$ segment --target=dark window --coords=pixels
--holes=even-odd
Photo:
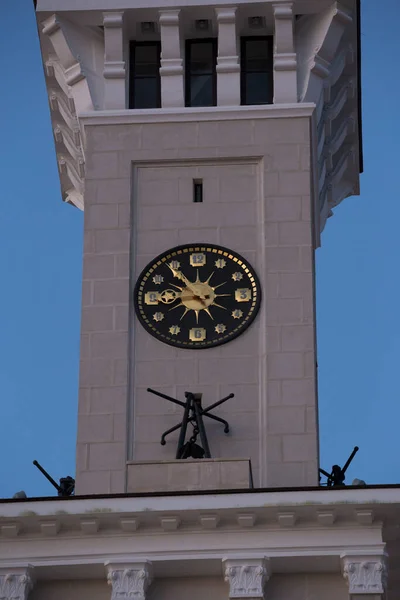
[[[157,108],[161,106],[160,82],[160,42],[131,42],[130,47],[130,90],[129,107],[138,109],[153,108]]]
[[[200,203],[198,202],[203,202],[203,183],[201,179],[194,179],[193,182],[193,202]]]
[[[269,104],[273,102],[273,41],[272,36],[266,36],[260,37],[245,37],[241,38],[241,105],[248,105]]]
[[[196,107],[205,106],[216,106],[216,56],[217,48],[216,39],[200,39],[198,40],[187,40],[186,45],[186,106]]]

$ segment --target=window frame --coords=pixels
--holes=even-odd
[[[130,50],[129,55],[129,99],[128,97],[129,105],[129,109],[144,110],[148,110],[135,107],[134,102],[135,97],[134,93],[135,87],[134,83],[136,78],[147,78],[145,77],[135,76],[135,65],[136,47],[156,46],[158,52],[158,70],[161,67],[161,42],[157,40],[151,41],[141,41],[131,40],[129,47]],[[147,109],[156,108],[161,108],[161,78],[159,70],[156,78],[157,84],[157,99],[156,106]]]
[[[211,77],[212,83],[212,104],[206,106],[217,106],[217,73],[216,69],[217,63],[218,39],[214,37],[208,37],[206,38],[193,38],[185,40],[185,107],[193,107],[190,103],[191,79],[190,62],[191,64],[191,46],[195,43],[211,43],[212,47],[212,51],[213,61]],[[203,108],[200,106],[196,106],[195,108]]]
[[[268,71],[270,74],[270,94],[267,102],[255,105],[258,106],[273,104],[274,90],[273,83],[274,85],[273,70],[273,35],[258,35],[256,36],[242,36],[240,39],[240,101],[241,105],[250,106],[252,105],[247,103],[246,94],[246,75],[249,73],[264,73],[267,71],[249,71],[245,68],[246,64],[246,45],[248,41],[267,41],[269,62],[270,69]]]

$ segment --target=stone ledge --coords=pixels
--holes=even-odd
[[[151,461],[132,461],[127,463],[127,493],[139,493],[181,491],[232,489],[248,489],[253,488],[250,459],[216,459],[186,460]]]

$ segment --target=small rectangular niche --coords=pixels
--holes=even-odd
[[[197,203],[199,202],[203,202],[203,183],[202,179],[194,179],[193,182],[193,202]]]

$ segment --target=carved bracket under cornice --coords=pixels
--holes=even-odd
[[[225,559],[223,561],[225,569],[224,574],[225,581],[229,583],[229,598],[264,598],[264,588],[270,576],[269,558],[264,557],[259,558]]]
[[[316,169],[314,181],[314,200],[315,212],[320,218],[316,220],[316,244],[319,245],[319,237],[324,228],[327,218],[333,214],[332,210],[346,197],[359,193],[358,127],[357,68],[356,53],[354,49],[356,36],[357,15],[348,13],[337,1],[318,14],[303,17],[300,21],[296,34],[298,45],[298,92],[300,101],[313,101],[316,105],[314,120],[313,145],[314,162]]]
[[[112,591],[111,600],[118,600],[135,598],[137,600],[146,600],[147,591],[153,579],[152,569],[152,565],[150,561],[145,561],[141,563],[136,563],[116,564],[106,563],[107,575],[108,584],[112,587]]]
[[[27,600],[29,594],[34,585],[33,570],[29,567],[25,569],[21,568],[12,570],[10,569],[0,571],[0,600]]]
[[[85,166],[84,153],[79,124],[76,112],[74,99],[68,96],[59,88],[50,88],[49,101],[52,114],[53,129],[56,146],[57,159],[59,167],[63,199],[68,203],[72,204],[82,210],[84,207],[84,201],[83,197],[84,189]]]
[[[104,34],[92,27],[85,27],[59,14],[53,14],[42,23],[41,30],[42,45],[45,57],[45,68],[54,135],[61,182],[63,200],[83,210],[83,200],[85,169],[85,160],[78,117],[80,113],[104,108],[104,81],[103,77],[104,61]]]
[[[342,556],[343,577],[347,580],[349,588],[349,594],[373,594],[374,598],[378,595],[384,594],[386,588],[387,578],[386,555],[377,556]]]

